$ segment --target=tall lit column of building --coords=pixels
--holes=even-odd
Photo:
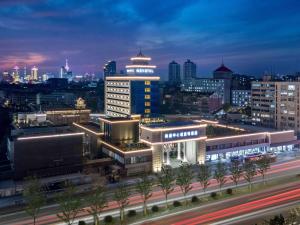
[[[13,69],[12,76],[14,84],[15,83],[19,83],[20,81],[20,71],[18,66],[15,66]]]
[[[62,66],[60,70],[60,78],[65,78],[69,80],[67,81],[71,81],[73,79],[73,75],[68,63],[68,59],[66,59],[65,66]]]
[[[150,74],[155,73],[153,69],[157,67],[153,65],[149,65],[150,57],[145,57],[141,52],[135,57],[131,58],[132,65],[126,66],[127,71],[127,75],[121,75],[107,76],[105,79],[105,111],[107,116],[114,117],[127,117],[133,114],[139,114],[148,117],[152,114],[159,114],[159,88],[158,83],[161,77],[155,76],[149,76],[149,72]]]
[[[31,70],[31,80],[36,81],[38,81],[38,69],[35,65]]]
[[[133,57],[130,59],[132,63],[131,65],[126,65],[126,73],[129,75],[150,75],[155,73],[154,70],[157,67],[154,65],[149,64],[149,63],[151,60],[151,58],[144,55],[143,55],[141,51],[136,55],[138,56]]]
[[[169,68],[168,72],[169,78],[169,83],[174,85],[179,84],[180,84],[181,80],[180,75],[180,64],[176,63],[178,62],[173,61],[169,63]]]
[[[139,114],[144,116],[148,116],[151,114],[159,114],[159,89],[158,82],[161,77],[153,76],[107,76],[105,82],[105,112],[107,116],[114,117],[127,117],[134,114]]]
[[[183,70],[183,78],[186,80],[192,78],[196,78],[196,64],[190,60],[189,59],[184,63]]]

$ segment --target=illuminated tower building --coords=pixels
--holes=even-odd
[[[4,71],[2,75],[2,79],[4,82],[11,83],[12,81],[12,77],[8,71]]]
[[[67,81],[72,81],[73,77],[72,72],[70,69],[69,64],[68,66],[68,61],[66,58],[66,62],[64,67],[63,65],[60,70],[60,78],[66,78],[69,80]]]
[[[31,80],[34,81],[38,81],[38,69],[35,65],[31,70]]]
[[[13,82],[15,83],[19,83],[20,81],[19,67],[17,66],[16,65],[13,69],[12,78],[13,76]]]
[[[20,82],[24,83],[23,82],[25,81],[27,73],[27,68],[28,67],[24,66],[23,71],[23,73],[20,72]]]
[[[133,57],[130,59],[132,63],[131,65],[126,65],[126,73],[129,75],[149,75],[154,74],[154,70],[156,67],[155,65],[151,65],[148,63],[152,60],[150,59],[152,58],[144,56],[140,50],[136,57]]]
[[[103,68],[103,74],[104,72],[103,76],[104,75],[103,77],[105,78],[107,76],[115,75],[116,73],[116,62],[114,61],[108,61]]]
[[[192,78],[196,78],[196,64],[190,60],[189,59],[184,63],[183,72],[183,78],[186,80]]]
[[[105,112],[108,117],[129,117],[138,114],[148,118],[157,115],[159,112],[159,84],[160,77],[156,76],[153,76],[155,66],[149,64],[150,58],[144,56],[141,52],[135,57],[131,58],[132,65],[126,67],[127,75],[114,75],[105,77]]]

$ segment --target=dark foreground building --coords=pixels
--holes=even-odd
[[[14,179],[22,179],[25,177],[32,176],[43,177],[74,173],[82,170],[83,156],[82,152],[83,148],[83,133],[73,131],[67,126],[61,126],[57,127],[31,127],[20,129],[16,129],[12,130],[12,134],[8,141],[8,152],[14,173]]]

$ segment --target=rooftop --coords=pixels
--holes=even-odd
[[[173,121],[171,122],[155,123],[154,123],[147,125],[147,127],[152,128],[171,128],[185,126],[185,127],[188,126],[193,126],[200,125],[200,123],[199,122],[189,121]]]
[[[222,63],[220,67],[219,67],[213,72],[228,72],[232,73],[234,71],[231,70]]]

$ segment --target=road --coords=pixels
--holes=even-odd
[[[273,165],[267,174],[267,179],[273,179],[284,176],[289,176],[293,174],[298,174],[300,171],[300,159],[295,160]],[[11,224],[20,225],[27,224],[31,224],[31,220],[23,211],[0,216],[0,224],[7,225]],[[58,205],[51,205],[43,208],[37,221],[37,224],[51,224],[59,222],[55,214],[58,212]],[[164,203],[164,197],[161,191],[157,187],[153,193],[152,197],[149,201],[149,206],[156,204],[156,205]],[[130,207],[140,208],[141,204],[141,200],[140,195],[134,194],[130,197]],[[169,197],[170,202],[174,200],[179,200],[183,198],[179,187],[176,187],[172,193]],[[202,193],[202,189],[199,182],[193,183],[193,188],[189,195],[190,196],[197,194],[198,195]],[[107,211],[111,214],[118,213],[117,208],[117,203],[111,200],[108,205]],[[218,190],[218,184],[213,178],[207,192],[209,192]],[[228,177],[228,181],[224,188],[225,189],[229,187],[235,187]],[[87,215],[86,209],[85,211],[81,212],[80,216],[85,218]],[[253,182],[261,182],[261,177],[257,176]],[[241,180],[239,185],[246,185],[245,181]]]
[[[292,185],[282,185],[278,187],[262,191],[262,192],[250,194],[225,201],[211,204],[182,212],[174,213],[172,215],[164,216],[155,219],[155,221],[139,223],[145,225],[188,225],[212,224],[216,225],[233,224],[254,224],[258,215],[265,215],[269,208],[280,210],[288,205],[297,205],[300,201],[300,182],[296,182]]]

